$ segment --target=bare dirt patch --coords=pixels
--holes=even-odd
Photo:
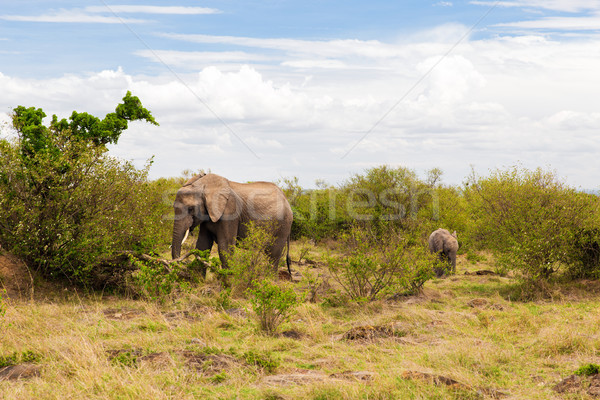
[[[246,310],[242,308],[230,308],[225,310],[225,313],[230,316],[236,318],[246,319],[248,316]]]
[[[365,382],[369,382],[373,380],[375,373],[368,371],[345,371],[343,372],[330,374],[330,378],[350,380]]]
[[[329,376],[320,371],[306,370],[302,370],[294,373],[282,374],[266,376],[262,381],[268,385],[275,386],[302,385],[306,385],[315,383],[319,382],[323,382],[329,378]]]
[[[5,380],[10,380],[29,379],[35,377],[39,377],[41,368],[37,365],[31,364],[21,364],[17,365],[7,366],[0,369],[0,381]]]
[[[174,311],[161,313],[164,318],[169,322],[178,321],[182,320],[193,321],[201,319],[198,315],[187,310],[177,310],[179,311]]]
[[[128,366],[137,366],[155,369],[173,368],[176,364],[171,355],[167,352],[155,352],[146,354],[145,355],[143,349],[122,349],[108,350],[106,351],[109,361]]]
[[[122,320],[127,320],[132,319],[143,314],[144,314],[144,310],[140,309],[121,309],[110,308],[103,310],[103,313],[107,319]]]
[[[464,275],[469,275],[488,276],[495,276],[499,275],[495,272],[490,270],[477,270],[475,271],[470,272],[468,271],[464,272]]]
[[[555,392],[563,394],[576,394],[580,395],[585,394],[593,398],[600,398],[600,375],[596,374],[588,377],[572,375],[558,382],[553,388]]]
[[[407,370],[402,373],[402,378],[409,380],[419,380],[428,382],[437,386],[446,386],[453,390],[465,392],[470,392],[481,398],[490,397],[494,399],[499,399],[507,397],[509,395],[499,390],[488,388],[475,388],[469,385],[460,382],[452,378],[440,375],[416,371]]]
[[[196,370],[205,376],[212,377],[224,371],[231,370],[235,368],[239,368],[242,364],[236,357],[226,354],[204,354],[186,350],[178,352],[184,359],[187,366]]]
[[[293,330],[288,330],[281,332],[280,336],[284,337],[297,340],[301,339],[303,335],[300,331],[295,330],[291,329]]]
[[[30,298],[33,293],[33,278],[25,263],[16,257],[6,253],[2,253],[0,256],[0,290],[5,289],[9,298]]]
[[[310,370],[304,370],[298,369],[297,371],[290,373],[265,376],[263,382],[271,386],[309,385],[320,382],[334,382],[351,381],[369,382],[374,378],[375,373],[368,371],[345,371],[328,375],[320,371]]]
[[[494,310],[503,311],[504,307],[500,304],[496,304],[491,302],[487,299],[483,298],[476,298],[467,302],[467,305],[473,308],[478,309],[490,309]]]
[[[400,325],[396,324],[390,324],[388,325],[377,325],[379,326],[368,325],[358,326],[350,329],[341,336],[341,340],[352,341],[372,341],[377,339],[390,338],[400,338],[407,335],[407,330]]]

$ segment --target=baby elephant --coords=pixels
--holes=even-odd
[[[439,253],[440,259],[441,261],[447,260],[451,267],[452,274],[456,272],[456,257],[459,246],[458,244],[456,230],[451,235],[448,230],[440,228],[431,233],[428,240],[430,253]],[[437,278],[438,277],[442,276],[444,272],[444,268],[436,268],[435,270]]]

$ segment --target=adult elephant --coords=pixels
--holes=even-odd
[[[450,265],[452,274],[456,272],[456,260],[457,252],[459,247],[457,239],[457,234],[455,230],[452,234],[447,230],[442,228],[440,228],[431,233],[428,242],[430,253],[439,253],[440,259],[442,262],[447,261]],[[435,272],[438,277],[442,276],[445,270],[438,268]]]
[[[274,241],[265,251],[276,268],[287,243],[287,266],[290,273],[289,241],[293,216],[291,208],[283,192],[275,184],[267,182],[237,183],[215,174],[201,174],[192,178],[178,190],[174,204],[175,217],[172,240],[172,256],[174,260],[180,256],[182,242],[187,233],[198,226],[199,230],[196,248],[200,250],[209,250],[216,241],[219,255],[223,267],[227,267],[227,258],[238,238],[244,238],[247,234],[247,225],[251,222],[264,227],[273,235]]]

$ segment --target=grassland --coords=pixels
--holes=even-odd
[[[600,362],[600,285],[596,282],[579,282],[551,289],[554,299],[531,302],[513,301],[518,282],[498,275],[478,275],[474,272],[493,269],[487,256],[475,264],[460,256],[456,276],[429,281],[420,295],[364,304],[341,302],[323,290],[315,303],[304,302],[275,338],[261,333],[245,300],[225,301],[218,296],[215,282],[210,281],[163,304],[98,293],[86,295],[67,287],[49,287],[38,282],[33,301],[27,291],[3,301],[4,316],[0,318],[0,361],[34,365],[35,377],[0,381],[0,398],[5,399],[300,399],[531,399],[594,398],[587,381],[572,386],[563,394],[553,388],[582,365]],[[324,274],[318,251],[311,254],[317,264],[294,264],[294,269],[304,274]],[[295,283],[299,293],[306,289],[306,281]],[[291,251],[297,260],[298,244]]]

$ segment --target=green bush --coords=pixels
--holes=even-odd
[[[327,238],[336,238],[340,233],[345,231],[351,225],[351,217],[347,215],[346,208],[345,192],[339,189],[330,187],[304,191],[292,208],[294,215],[294,221],[292,227],[292,238],[297,239],[304,237],[317,241]]]
[[[459,252],[464,252],[471,248],[470,238],[470,234],[472,223],[463,192],[460,188],[456,187],[439,184],[432,189],[431,194],[431,202],[420,208],[418,214],[419,232],[421,232],[422,238],[426,240],[431,233],[441,227],[448,227],[451,231],[457,231],[459,236],[460,245]]]
[[[4,299],[5,293],[6,295],[6,290],[4,289],[0,289],[0,328],[2,328],[3,327],[4,319],[7,309],[7,305]]]
[[[135,268],[133,276],[135,290],[144,297],[153,300],[162,300],[171,295],[180,282],[179,277],[179,272],[182,266],[177,263],[167,265],[159,261],[142,261],[130,256],[130,261]]]
[[[287,320],[299,302],[298,297],[292,287],[283,288],[269,279],[265,279],[260,281],[254,281],[251,288],[247,291],[250,298],[251,305],[257,317],[261,330],[270,335],[274,334],[280,325]]]
[[[119,353],[110,359],[111,364],[116,366],[131,367],[137,367],[138,363],[139,354],[135,351],[124,351]]]
[[[231,295],[238,296],[245,294],[246,290],[252,286],[255,280],[261,280],[275,277],[277,272],[265,251],[274,241],[274,237],[271,234],[267,226],[258,225],[253,222],[249,222],[246,226],[247,234],[243,239],[238,240],[235,247],[231,253],[227,255],[228,270],[220,270],[220,274],[227,278],[228,276],[228,283],[231,287]]]
[[[294,216],[291,233],[292,239],[309,238],[316,241],[326,238],[334,238],[347,227],[350,220],[345,211],[345,200],[343,191],[322,182],[317,182],[317,189],[304,190],[298,183],[298,177],[283,179],[279,183],[291,206]]]
[[[571,278],[579,278],[596,279],[600,278],[600,228],[594,227],[581,229],[575,232],[573,242],[573,252],[571,258],[571,265],[567,272]]]
[[[391,226],[412,232],[417,231],[424,235],[430,221],[440,219],[437,183],[442,173],[439,169],[430,170],[425,180],[420,179],[414,171],[404,167],[392,167],[385,165],[368,169],[363,174],[355,174],[340,187],[333,187],[317,181],[317,189],[304,190],[299,186],[297,178],[283,180],[280,184],[289,201],[294,213],[294,222],[292,226],[292,238],[297,239],[305,237],[318,241],[325,238],[337,238],[342,234],[349,231],[357,221],[363,226],[380,233]],[[453,218],[454,214],[463,211],[451,202],[443,203],[445,220]],[[465,218],[464,212],[460,218]]]
[[[328,268],[334,278],[353,301],[372,301],[387,295],[413,293],[421,289],[425,282],[432,278],[435,256],[428,252],[424,243],[419,240],[404,236],[391,229],[385,230],[386,234],[382,235],[366,229],[355,226],[350,232],[341,238],[341,249],[342,255],[329,256],[327,260]]]
[[[561,269],[567,273],[578,271],[577,275],[594,274],[598,272],[598,265],[586,265],[587,260],[582,255],[594,253],[587,252],[581,242],[598,244],[598,236],[593,233],[598,226],[598,197],[577,191],[561,182],[554,172],[546,171],[541,169],[529,170],[519,167],[515,167],[504,170],[496,170],[488,177],[471,176],[465,194],[470,213],[474,218],[474,226],[471,232],[471,239],[478,242],[481,246],[493,250],[502,268],[521,272],[526,281],[534,282],[540,279],[547,279]],[[579,236],[583,232],[592,232],[589,237]]]
[[[20,353],[18,352],[14,352],[10,355],[6,356],[0,356],[0,368],[7,366],[17,365],[23,363],[37,363],[42,360],[42,355],[38,353],[29,350]]]
[[[418,224],[416,223],[420,210],[425,209],[432,204],[434,191],[433,186],[441,174],[439,170],[430,171],[430,182],[425,182],[418,178],[417,174],[408,168],[400,167],[393,168],[386,165],[367,169],[364,174],[356,174],[349,179],[344,186],[346,194],[346,212],[354,221],[360,221],[362,226],[369,227],[379,234],[389,230],[391,226],[401,228],[405,230],[413,230]]]
[[[130,274],[125,276],[122,280],[128,283],[127,288],[133,294],[152,300],[162,301],[179,292],[189,291],[192,284],[197,284],[204,278],[207,268],[213,271],[220,270],[220,262],[217,257],[210,258],[210,250],[203,251],[192,250],[192,254],[195,258],[190,261],[185,260],[169,262],[161,258],[144,255],[127,254],[128,261],[131,265]]]
[[[600,365],[591,363],[583,365],[575,371],[575,374],[581,376],[587,376],[596,375],[600,373]]]
[[[256,366],[268,373],[274,372],[280,364],[279,360],[274,357],[271,353],[267,352],[261,352],[253,350],[249,350],[243,354],[243,358],[247,364]]]
[[[130,163],[107,156],[106,144],[115,143],[129,121],[143,119],[155,123],[150,113],[141,106],[140,100],[128,93],[113,113],[109,114],[102,120],[85,113],[73,113],[69,121],[54,116],[49,127],[43,125],[42,120],[46,115],[41,109],[18,107],[13,110],[13,126],[18,136],[12,140],[0,140],[0,244],[9,251],[24,259],[27,263],[46,276],[66,278],[75,283],[94,284],[94,267],[124,251],[148,251],[153,248],[162,229],[164,206],[160,200],[160,196],[147,181],[148,166],[139,171]]]

